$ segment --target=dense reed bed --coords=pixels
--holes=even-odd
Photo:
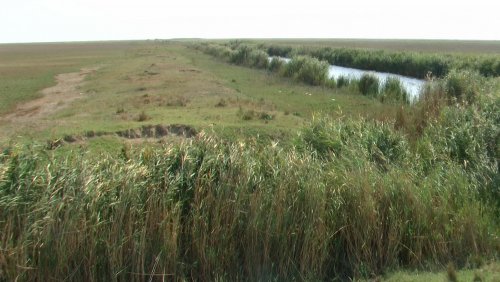
[[[500,76],[500,55],[479,55],[435,54],[412,52],[399,52],[380,50],[348,49],[346,48],[322,48],[282,46],[278,45],[265,45],[261,44],[259,47],[267,51],[269,55],[274,56],[291,57],[295,55],[308,55],[329,62],[329,64],[347,67],[393,73],[423,79],[430,75],[437,77],[444,77],[453,69],[466,69],[476,71],[485,76],[496,77]]]
[[[250,140],[229,141],[202,134],[181,144],[130,151],[125,146],[121,155],[87,156],[82,150],[63,155],[37,146],[4,148],[0,161],[0,280],[25,281],[75,280],[81,281],[222,280],[327,280],[377,276],[393,269],[408,268],[430,269],[452,262],[461,267],[473,266],[499,255],[500,247],[499,139],[500,103],[498,97],[482,88],[472,88],[457,75],[457,81],[450,80],[433,88],[408,112],[388,123],[354,119],[316,118],[299,133],[291,146],[264,144]],[[480,95],[454,95],[448,83],[465,86],[466,92]]]
[[[195,48],[230,63],[267,70],[282,76],[291,78],[298,82],[316,86],[322,86],[330,88],[341,88],[351,84],[358,84],[357,88],[361,94],[380,98],[380,101],[389,102],[409,103],[409,96],[399,81],[395,79],[390,79],[385,83],[381,83],[376,77],[369,75],[365,75],[360,80],[343,78],[338,81],[328,76],[328,62],[308,55],[294,55],[289,62],[285,62],[281,57],[274,57],[270,58],[269,54],[253,46],[236,41],[224,45],[207,43],[194,45]],[[290,55],[292,48],[280,47],[270,47],[268,52],[274,55]]]

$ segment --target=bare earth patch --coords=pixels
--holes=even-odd
[[[11,113],[0,118],[0,120],[15,123],[25,123],[34,121],[48,116],[67,106],[75,100],[83,97],[83,93],[78,90],[78,86],[82,83],[86,76],[96,71],[98,68],[85,68],[78,72],[60,74],[56,76],[57,85],[41,90],[43,97],[29,101],[20,105]]]
[[[195,137],[198,133],[196,129],[187,125],[178,124],[164,125],[159,124],[157,125],[145,125],[139,128],[130,129],[112,132],[106,132],[102,131],[98,132],[92,131],[88,131],[81,135],[66,135],[61,139],[47,140],[47,149],[51,150],[59,147],[67,143],[80,143],[92,138],[106,136],[117,136],[130,141],[133,143],[141,143],[145,141],[149,141],[153,142],[157,141],[162,142],[167,138],[177,137],[180,138],[190,138]]]

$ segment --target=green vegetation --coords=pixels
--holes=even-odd
[[[380,83],[378,79],[378,78],[373,75],[369,74],[364,74],[359,80],[358,82],[358,86],[359,90],[363,95],[377,97],[379,93],[379,89]]]
[[[385,102],[386,101],[390,101],[408,103],[409,101],[409,95],[404,88],[401,83],[397,78],[389,77],[384,84],[381,93],[380,97],[381,101]]]
[[[479,97],[480,87],[484,85],[484,79],[478,73],[467,71],[458,71],[454,70],[448,74],[446,78],[446,82],[444,87],[446,92],[449,97],[462,102],[474,103]]]
[[[282,59],[275,57],[273,58],[272,58],[269,64],[269,70],[273,72],[277,72],[277,73],[281,72],[285,63]]]
[[[348,90],[349,93],[358,92],[366,96],[379,97],[381,102],[408,103],[407,93],[405,93],[400,83],[395,78],[388,81],[387,87],[380,89],[380,83],[376,77],[372,75],[366,74],[360,80],[352,81],[346,77],[341,77],[337,80],[328,77],[328,65],[326,61],[321,61],[313,57],[301,55],[294,56],[286,62],[281,57],[272,57],[269,59],[268,55],[277,56],[290,56],[293,49],[285,47],[281,48],[272,46],[268,48],[269,55],[253,46],[237,41],[231,41],[223,45],[205,43],[199,44],[195,44],[194,48],[202,51],[234,64],[241,65],[263,69],[267,69],[271,72],[293,79],[294,81],[301,82],[314,86],[324,86],[331,89],[338,88],[342,88],[351,84],[357,84],[358,87],[356,91]]]
[[[150,42],[114,51],[105,56],[74,62],[72,69],[87,65],[93,60],[103,63],[100,69],[77,88],[87,96],[38,120],[22,119],[0,124],[3,140],[0,145],[0,280],[40,281],[57,280],[136,280],[303,281],[385,279],[392,282],[419,279],[435,281],[447,278],[496,280],[500,250],[500,176],[498,162],[500,155],[500,81],[496,78],[486,77],[471,69],[453,69],[427,85],[422,97],[410,104],[398,80],[390,79],[383,85],[368,75],[357,81],[327,79],[327,63],[310,56],[294,56],[289,64],[277,59],[269,60],[264,50],[234,40],[234,42],[190,44],[171,42]],[[169,131],[163,124],[177,124],[191,134],[147,141],[149,129]],[[293,48],[283,47],[272,49],[284,55],[293,52]],[[39,68],[37,76],[55,70]]]
[[[269,48],[279,48],[286,51],[291,46],[303,46],[307,48],[323,48],[328,47],[337,49],[338,48],[378,50],[384,50],[396,52],[413,52],[426,53],[468,55],[481,55],[488,54],[499,55],[500,51],[500,41],[489,41],[457,40],[427,40],[415,39],[411,40],[407,39],[403,40],[393,39],[257,39],[255,40],[247,40],[247,42],[255,42]]]
[[[4,114],[12,110],[15,105],[22,102],[39,97],[38,91],[49,86],[54,83],[54,78],[56,74],[76,71],[83,66],[90,65],[101,64],[114,59],[117,55],[126,50],[136,48],[142,44],[141,42],[124,42],[116,43],[105,42],[101,43],[82,43],[78,45],[62,44],[9,44],[0,46],[0,61],[2,62],[0,66],[0,114]]]
[[[320,85],[326,85],[328,76],[328,63],[308,56],[298,56],[294,57],[286,64],[280,58],[273,58],[270,62],[268,53],[251,46],[242,43],[238,41],[228,43],[234,49],[227,49],[228,47],[222,45],[206,44],[196,44],[194,48],[218,57],[234,64],[248,66],[263,69],[267,69],[300,82],[315,86]]]
[[[298,81],[304,82],[311,85],[324,85],[327,80],[328,68],[328,64],[325,62],[321,62],[317,59],[305,56],[298,56],[292,58],[289,63],[286,64],[283,72],[286,77],[291,77]]]
[[[350,83],[350,82],[349,78],[343,76],[339,76],[341,77],[338,77],[336,83],[338,88],[341,88],[349,85]]]
[[[265,69],[268,65],[268,54],[263,51],[251,48],[245,45],[243,45],[238,48],[232,53],[230,58],[230,62],[237,64],[253,67]]]
[[[495,77],[500,76],[500,57],[498,54],[490,55],[440,54],[415,52],[398,52],[382,50],[369,50],[346,48],[316,47],[298,45],[294,47],[290,46],[274,45],[269,46],[264,44],[260,47],[267,50],[271,56],[292,56],[297,54],[304,55],[308,55],[328,62],[333,65],[357,68],[362,69],[393,73],[418,78],[425,78],[430,75],[438,77],[444,77],[451,69],[468,69],[477,71],[484,76],[491,76]]]
[[[442,120],[428,125],[413,147],[403,133],[395,130],[391,124],[356,120],[316,119],[302,131],[293,148],[253,143],[234,143],[202,136],[193,141],[160,149],[147,148],[124,156],[102,155],[95,161],[78,151],[63,157],[46,153],[38,148],[11,148],[9,153],[2,156],[0,198],[4,235],[2,249],[14,254],[1,265],[7,279],[19,276],[27,280],[61,279],[69,275],[78,281],[101,278],[127,280],[137,276],[164,275],[196,280],[233,279],[244,277],[249,280],[305,278],[322,280],[333,277],[369,277],[383,273],[389,269],[447,263],[450,259],[459,265],[471,263],[475,256],[490,258],[498,254],[498,176],[498,152],[490,145],[498,132],[500,105],[497,100],[474,106],[451,106],[443,109]],[[18,265],[30,270],[19,272]]]
[[[450,68],[449,59],[441,55],[412,53],[404,52],[397,53],[384,51],[374,51],[351,49],[337,49],[326,48],[317,50],[302,50],[297,52],[303,52],[309,54],[322,60],[326,60],[331,64],[362,69],[394,73],[419,78],[425,78],[429,72],[435,76],[440,77],[444,76]]]

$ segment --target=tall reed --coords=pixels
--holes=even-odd
[[[491,144],[498,132],[499,103],[491,101],[480,106],[448,106],[443,120],[429,123],[415,145],[411,144],[404,133],[393,129],[391,124],[360,120],[319,118],[306,125],[291,148],[273,144],[259,144],[251,141],[231,142],[202,134],[194,140],[161,148],[146,148],[123,156],[103,155],[94,158],[81,151],[63,155],[49,153],[38,147],[15,147],[3,154],[0,163],[0,216],[1,278],[5,280],[125,280],[138,281],[167,279],[172,280],[286,280],[295,279],[326,280],[336,278],[372,277],[394,268],[444,264],[450,261],[461,267],[474,256],[493,257],[499,254],[498,192],[495,183],[498,179],[498,152]]]

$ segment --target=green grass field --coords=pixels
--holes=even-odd
[[[129,281],[162,280],[247,281],[500,281],[498,258],[500,254],[500,184],[498,161],[500,154],[500,78],[482,76],[473,69],[452,70],[429,86],[421,99],[413,104],[400,101],[385,102],[379,98],[363,95],[356,81],[345,87],[323,83],[316,87],[267,69],[229,63],[231,57],[209,55],[193,47],[194,40],[140,41],[0,45],[0,248],[0,281],[96,280]],[[300,39],[265,40],[256,39],[249,44],[269,43],[297,46],[361,48],[438,54],[455,53],[496,58],[500,53],[500,42],[458,41],[332,40]],[[188,139],[174,132],[179,129],[199,133]],[[210,44],[228,44],[229,40],[212,40]],[[67,103],[58,96],[67,94],[73,99]],[[84,75],[82,69],[96,69]]]

